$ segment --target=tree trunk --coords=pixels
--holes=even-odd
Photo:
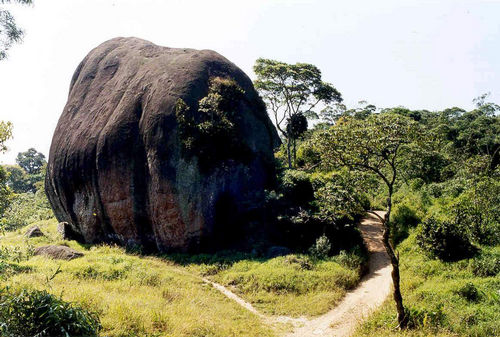
[[[396,255],[394,250],[390,242],[390,225],[389,221],[391,212],[392,204],[392,194],[391,191],[389,196],[388,201],[387,211],[384,217],[384,221],[383,242],[387,252],[390,258],[393,269],[391,275],[392,275],[393,285],[394,290],[393,293],[393,297],[396,304],[398,322],[399,324],[399,328],[402,329],[406,328],[408,318],[406,316],[405,309],[403,305],[403,301],[400,286],[399,258]]]
[[[291,142],[290,138],[287,138],[287,152],[288,164],[288,168],[290,169],[292,168],[291,151]]]
[[[293,166],[296,167],[296,139],[293,139]]]

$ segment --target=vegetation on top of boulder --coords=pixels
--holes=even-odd
[[[175,110],[184,156],[188,158],[196,156],[202,168],[210,168],[217,165],[221,161],[231,159],[239,161],[246,161],[251,152],[238,135],[238,122],[240,118],[238,110],[244,97],[244,91],[233,79],[214,77],[210,80],[208,94],[198,102],[198,112],[194,113],[184,100],[180,99],[176,102]]]

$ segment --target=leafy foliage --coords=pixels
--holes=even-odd
[[[353,118],[342,118],[332,127],[315,135],[318,148],[323,160],[323,164],[330,167],[345,166],[362,171],[366,171],[377,175],[389,185],[393,185],[397,177],[397,173],[402,161],[401,152],[405,146],[417,140],[421,134],[417,124],[409,119],[395,114],[370,115],[366,120],[360,120]]]
[[[462,227],[466,229],[474,240],[480,243],[493,245],[500,243],[500,182],[496,176],[491,177],[483,177],[476,181],[470,188],[466,190],[451,204],[449,212],[455,216],[456,221],[461,223]]]
[[[202,168],[209,168],[223,160],[230,159],[244,161],[248,159],[250,153],[247,145],[243,143],[238,135],[238,108],[244,96],[244,92],[234,80],[218,77],[210,79],[209,91],[207,95],[199,101],[198,113],[193,113],[191,108],[180,98],[176,104],[175,112],[179,128],[179,132],[185,156],[189,158],[195,155],[198,159]]]
[[[0,166],[0,217],[2,217],[10,202],[11,192],[7,185],[7,181],[8,175],[4,168]],[[12,137],[12,125],[10,122],[6,122],[0,121],[0,154],[7,150],[5,143],[8,140]]]
[[[481,254],[470,261],[470,267],[472,272],[475,276],[484,277],[489,277],[498,275],[500,272],[500,254],[496,254],[481,252]]]
[[[323,259],[329,256],[332,247],[330,242],[328,238],[324,234],[318,238],[313,246],[309,249],[309,253],[314,257],[319,259]]]
[[[300,113],[293,113],[287,120],[287,124],[286,129],[291,138],[295,140],[299,138],[307,129],[308,125],[307,119],[304,114],[299,112]]]
[[[12,127],[13,127],[11,122],[8,122],[0,121],[0,153],[6,152],[7,148],[5,142],[11,138],[12,138]]]
[[[2,335],[13,336],[97,336],[101,326],[97,315],[73,304],[65,302],[61,299],[50,294],[45,291],[31,290],[24,289],[13,293],[9,288],[4,288],[0,290],[0,328]]]
[[[445,261],[452,261],[461,259],[472,256],[477,250],[470,241],[466,231],[455,222],[444,220],[440,220],[434,217],[428,217],[422,224],[419,232],[417,236],[417,242],[423,250],[427,252],[432,256],[437,257]]]
[[[290,201],[296,205],[301,206],[305,206],[314,199],[314,192],[312,184],[309,175],[302,171],[292,170],[286,170],[283,175],[281,179],[280,190],[285,198]]]
[[[457,293],[464,298],[469,301],[475,302],[479,300],[480,296],[480,294],[477,288],[473,283],[469,282],[468,282],[460,288],[458,289]]]
[[[3,216],[4,212],[7,210],[10,203],[11,195],[12,195],[11,191],[7,185],[7,173],[4,169],[4,168],[0,166],[0,217]]]
[[[303,117],[311,119],[318,119],[318,114],[314,110],[320,104],[328,104],[342,101],[341,94],[330,84],[322,81],[321,76],[321,71],[315,66],[311,64],[299,63],[293,65],[278,61],[267,59],[259,58],[254,65],[254,70],[258,79],[254,82],[255,86],[264,100],[272,114],[272,118],[278,130],[287,139],[287,145],[288,167],[292,168],[292,154],[291,150],[292,140],[301,134],[297,124],[303,124]],[[288,124],[284,127],[284,122]]]
[[[28,151],[18,153],[17,158],[16,156],[16,161],[19,166],[24,169],[27,174],[32,175],[40,173],[44,164],[46,164],[45,156],[41,153],[35,150],[33,147],[27,150]]]
[[[42,188],[43,183],[45,176],[46,169],[45,164],[38,173],[34,174],[29,174],[23,169],[17,165],[5,165],[4,168],[8,174],[7,185],[11,188],[14,193],[23,193],[30,192],[35,193],[38,189]]]
[[[17,27],[15,20],[11,13],[7,10],[0,8],[0,60],[7,58],[7,52],[14,43],[21,42],[24,34],[23,30]],[[12,2],[22,4],[31,4],[33,0],[0,0],[0,4],[7,4]]]
[[[33,222],[43,220],[49,219],[53,217],[53,212],[43,189],[31,194],[31,192],[19,194],[13,196],[9,205],[2,217],[0,217],[0,228],[3,230],[14,230]]]

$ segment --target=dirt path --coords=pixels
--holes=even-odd
[[[373,215],[369,215],[359,226],[370,253],[369,266],[369,270],[368,274],[364,276],[357,288],[346,294],[342,302],[328,313],[308,321],[303,326],[298,328],[292,333],[286,336],[291,337],[305,337],[312,336],[331,337],[350,336],[358,325],[375,309],[382,304],[390,292],[391,286],[391,273],[392,269],[389,259],[382,242],[382,226],[378,218]],[[382,216],[383,212],[377,213]]]
[[[311,319],[282,316],[267,316],[259,312],[250,304],[223,286],[204,278],[203,281],[212,285],[226,296],[234,300],[239,304],[260,317],[269,323],[292,323],[295,328],[293,332],[286,335],[286,337],[333,337],[350,336],[358,325],[372,312],[383,303],[390,292],[391,286],[391,273],[392,269],[389,259],[382,242],[382,226],[380,221],[375,215],[369,215],[360,223],[360,230],[370,252],[369,271],[362,279],[358,287],[347,293],[343,300],[335,308],[321,316]],[[382,217],[385,212],[376,212]]]

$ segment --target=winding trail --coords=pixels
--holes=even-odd
[[[320,316],[311,319],[303,318],[294,318],[286,316],[268,316],[261,313],[253,307],[251,303],[244,300],[225,287],[205,278],[202,280],[211,285],[226,296],[260,317],[267,323],[291,323],[294,327],[294,331],[285,335],[288,337],[333,337],[350,336],[361,322],[369,316],[377,307],[381,305],[390,293],[392,281],[391,276],[392,267],[382,241],[382,225],[379,219],[374,215],[368,214],[359,225],[362,235],[370,254],[369,261],[369,271],[362,279],[357,287],[346,294],[344,298],[335,308]],[[385,212],[377,211],[378,216],[383,216]]]

